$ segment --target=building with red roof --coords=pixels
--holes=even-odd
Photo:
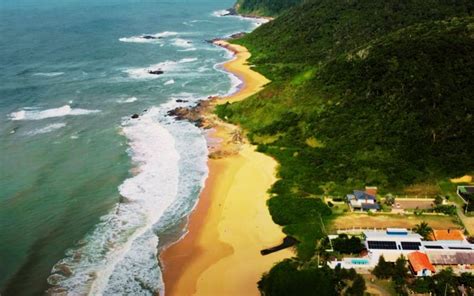
[[[436,272],[434,267],[430,261],[429,257],[424,253],[419,252],[417,251],[418,252],[413,252],[408,254],[408,258],[410,269],[414,275],[419,276],[430,276]]]
[[[461,242],[465,241],[465,238],[462,231],[457,229],[449,229],[445,230],[433,230],[431,237],[433,241],[457,241]]]

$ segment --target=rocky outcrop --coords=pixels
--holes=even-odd
[[[243,37],[248,33],[243,32],[239,32],[239,33],[232,34],[230,37],[230,39],[238,39]]]
[[[143,36],[140,37],[147,40],[161,39],[163,37],[158,37],[151,35],[145,35]]]
[[[148,73],[154,75],[159,75],[164,74],[164,71],[163,71],[159,69],[157,70],[148,70]]]
[[[174,109],[167,112],[167,115],[174,117],[178,120],[187,120],[195,124],[196,126],[207,129],[213,127],[209,122],[203,115],[210,107],[210,102],[200,100],[195,106],[191,107],[178,107]],[[188,102],[184,100],[181,100],[181,102]]]
[[[234,8],[231,8],[227,9],[227,13],[222,16],[235,16],[239,15],[236,9],[237,8],[232,7]]]

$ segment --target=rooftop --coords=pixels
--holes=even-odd
[[[474,252],[426,252],[431,262],[436,265],[456,265],[460,264],[469,265],[474,265]]]
[[[458,189],[460,193],[469,194],[474,194],[474,186],[458,186]]]
[[[431,263],[429,258],[426,254],[419,252],[413,252],[408,254],[408,260],[412,268],[415,272],[418,272],[424,270],[429,270],[434,273],[435,272],[435,268],[434,267]]]
[[[449,230],[451,229],[446,229],[448,230],[433,230],[432,236],[431,236],[433,240],[438,241],[447,241],[451,240],[458,241],[462,241],[465,239],[463,234],[461,230],[455,229]]]
[[[355,191],[353,192],[356,199],[360,200],[363,199],[363,200],[367,199],[374,200],[376,199],[375,196],[368,193],[364,191],[357,190],[353,190]]]
[[[377,203],[370,204],[372,203],[361,203],[361,205],[362,209],[366,210],[375,209],[377,210],[381,208],[380,207]]]
[[[370,195],[375,196],[377,195],[377,192],[378,188],[373,186],[366,186],[365,188],[365,192]]]
[[[380,231],[372,230],[364,231],[364,234],[367,240],[399,240],[401,239],[405,241],[407,240],[412,241],[420,241],[422,238],[419,234],[411,232],[405,229],[391,228],[389,228],[385,231]]]

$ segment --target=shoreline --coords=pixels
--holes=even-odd
[[[222,68],[242,79],[242,84],[236,93],[224,98],[213,98],[199,106],[198,116],[203,126],[210,129],[207,136],[210,153],[208,163],[209,175],[196,207],[188,218],[188,230],[185,236],[162,251],[160,255],[160,260],[163,267],[163,277],[166,295],[259,295],[257,284],[263,272],[267,271],[277,262],[293,256],[293,252],[287,249],[265,256],[260,255],[260,250],[280,244],[285,236],[280,227],[272,221],[266,202],[268,198],[267,191],[276,180],[277,162],[272,158],[256,151],[254,146],[247,143],[238,127],[220,120],[213,112],[215,105],[242,100],[260,91],[269,81],[262,75],[252,70],[247,63],[250,53],[245,47],[218,40],[213,43],[234,53],[233,59],[223,64]]]

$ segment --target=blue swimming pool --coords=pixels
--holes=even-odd
[[[351,263],[355,265],[365,265],[369,264],[369,260],[367,259],[351,259]]]

